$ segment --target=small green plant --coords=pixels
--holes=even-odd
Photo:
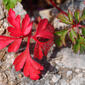
[[[58,8],[56,9],[60,11],[60,12],[57,16],[58,19],[62,22],[68,25],[68,26],[64,28],[64,29],[59,31],[55,31],[55,38],[57,36],[59,37],[55,39],[55,44],[60,47],[64,46],[62,45],[66,46],[66,38],[71,40],[72,44],[73,51],[76,53],[79,52],[81,53],[85,51],[85,24],[83,22],[85,19],[85,9],[84,7],[83,11],[77,10],[75,10],[74,14],[72,11],[68,10],[68,13],[67,13],[60,8],[56,6],[56,5],[53,0],[49,0],[50,3],[56,8]]]
[[[13,8],[14,8],[17,3],[17,2],[21,2],[23,0],[3,0],[3,4],[5,5],[6,9],[10,10],[8,9]]]
[[[55,34],[57,36],[59,36],[59,38],[55,40],[55,42],[59,47],[60,45],[60,47],[64,45],[65,47],[66,45],[66,41],[65,43],[67,35],[70,40],[71,40],[73,49],[76,54],[79,50],[81,53],[84,52],[85,48],[85,24],[84,26],[83,22],[85,19],[85,10],[84,8],[81,15],[80,12],[81,14],[80,10],[75,10],[75,11],[73,14],[69,9],[68,11],[68,15],[66,16],[65,14],[61,13],[58,14],[57,17],[60,21],[68,25],[68,26],[63,29],[64,30],[56,31]]]

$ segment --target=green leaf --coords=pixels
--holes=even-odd
[[[81,21],[85,20],[85,9],[84,7],[82,14],[80,18],[80,22]]]
[[[80,36],[80,41],[79,39],[80,43],[80,53],[83,53],[85,50],[85,38]]]
[[[82,33],[85,37],[85,28],[82,28]]]
[[[81,35],[79,40],[81,44],[85,44],[85,40],[83,36],[82,38]]]
[[[17,3],[17,1],[21,2],[23,0],[3,0],[3,2],[7,10],[8,9],[9,11],[10,8],[14,8]]]
[[[59,36],[60,36],[61,41],[65,47],[66,43],[65,45],[65,39],[66,35],[68,32],[68,30],[61,30],[63,31],[58,31],[54,33]]]
[[[67,33],[69,31],[67,30],[63,30],[55,32],[56,35],[61,36]]]
[[[85,50],[85,45],[81,44],[80,51],[80,53],[83,53]]]
[[[76,43],[73,47],[74,52],[77,53],[80,49],[80,43],[78,39],[77,38]]]
[[[71,23],[73,23],[73,15],[71,11],[69,9],[68,12],[68,17]]]
[[[81,53],[85,51],[85,41],[84,37],[80,36],[79,37],[76,41],[76,43],[73,48],[74,52],[77,53],[80,49],[80,53]]]
[[[18,0],[18,2],[21,2],[23,0]]]
[[[60,21],[66,24],[71,24],[71,22],[70,22],[68,17],[61,13],[60,12],[57,16],[58,19],[60,19]]]
[[[74,16],[77,21],[78,23],[79,21],[80,15],[80,11],[78,10],[76,10],[74,14]]]
[[[62,38],[59,38],[55,40],[55,44],[59,47],[61,47],[63,45],[61,39]]]
[[[4,4],[7,4],[8,0],[3,0]]]
[[[77,38],[77,36],[76,32],[72,29],[69,34],[69,36],[73,44],[74,43],[75,45],[76,41],[75,38]]]

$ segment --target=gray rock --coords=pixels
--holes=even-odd
[[[79,74],[70,81],[70,85],[85,85],[85,78],[83,78],[83,74],[81,73]]]
[[[64,67],[70,68],[74,69],[72,68],[76,68],[85,69],[85,55],[84,54],[78,55],[80,54],[75,54],[72,50],[71,48],[63,48],[59,53],[58,51],[57,57],[59,57],[55,59],[56,64],[57,64]],[[59,59],[60,56],[61,62]]]

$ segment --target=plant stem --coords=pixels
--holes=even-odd
[[[68,16],[68,14],[60,8],[56,6],[56,5],[53,0],[49,0],[52,5],[58,9],[56,10],[58,10],[65,15]]]

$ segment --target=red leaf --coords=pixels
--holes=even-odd
[[[17,21],[16,25],[18,30],[20,31],[21,30],[20,25],[20,20],[21,18],[19,14],[17,17],[16,15],[15,21]]]
[[[14,27],[20,29],[20,15],[19,15],[16,17],[15,13],[11,8],[8,13],[8,22]]]
[[[42,19],[38,25],[38,27],[36,32],[34,36],[33,37],[33,38],[36,42],[38,44],[35,45],[34,52],[35,57],[39,59],[42,59],[42,55],[43,55],[42,51],[43,51],[45,56],[46,56],[50,48],[53,44],[54,42],[53,43],[54,39],[54,27],[50,24],[49,24],[47,19],[43,19],[43,21]],[[42,38],[44,40],[42,43]]]
[[[48,23],[48,20],[47,19],[43,19],[39,22],[38,27],[36,31],[36,34],[40,33],[42,30],[45,30]]]
[[[54,38],[54,34],[52,33],[54,33],[54,29],[52,25],[50,24],[48,24],[48,20],[46,19],[42,19],[44,20],[41,20],[39,24],[38,23],[38,27],[35,35],[36,38],[40,37],[39,38],[49,39],[53,39]]]
[[[39,35],[38,33],[36,37],[39,38],[49,39],[53,39],[54,36],[51,32],[47,31],[49,32],[43,31],[39,33]]]
[[[15,17],[15,12],[11,9],[10,8],[8,15],[9,15],[8,18],[8,22],[14,27],[8,27],[8,31],[9,31],[11,36],[17,37],[24,36],[28,35],[31,31],[32,29],[32,24],[34,23],[30,23],[30,19],[29,15],[26,14],[22,22],[22,29],[20,26],[20,15],[16,16]]]
[[[16,39],[14,38],[12,38],[4,36],[0,36],[0,49],[2,49],[11,43]]]
[[[43,51],[45,56],[47,56],[48,52],[53,44],[54,44],[54,41],[52,40],[50,40],[44,43],[41,43],[39,44],[41,47]]]
[[[31,56],[28,56],[27,60],[26,58],[26,63],[24,69],[24,75],[27,76],[31,76],[29,77],[33,80],[36,80],[40,78],[39,76],[40,72],[40,70],[43,70],[44,69],[43,66],[42,66],[31,58]]]
[[[26,49],[24,52],[23,52],[18,56],[16,58],[13,64],[15,65],[15,67],[16,71],[20,71],[23,67],[26,61],[27,57],[27,53],[28,53]]]
[[[17,37],[21,36],[21,32],[20,23],[20,16],[19,14],[16,18],[15,13],[11,8],[8,13],[9,17],[8,15],[8,21],[13,27],[14,28],[10,27],[8,28],[9,32],[11,32],[10,35],[13,36]],[[13,31],[11,31],[11,30],[12,30]]]
[[[17,29],[10,26],[7,28],[10,33],[11,36],[18,37],[22,35],[21,31],[17,30]]]
[[[31,32],[32,28],[32,24],[34,23],[32,23],[28,24],[28,26],[22,31],[23,33],[23,35],[27,35]]]
[[[8,52],[15,52],[19,49],[22,39],[23,38],[20,38],[16,40],[8,47]]]
[[[9,16],[15,18],[15,13],[11,8],[8,13]]]
[[[43,53],[41,48],[38,43],[35,44],[34,53],[34,57],[39,59],[40,61],[43,57]]]
[[[35,80],[39,79],[40,70],[43,70],[43,66],[42,66],[31,58],[30,54],[29,49],[30,38],[28,38],[28,42],[26,50],[17,57],[14,62],[15,67],[16,71],[20,71],[23,67],[24,68],[23,72],[25,76],[30,76],[31,79]],[[24,65],[25,65],[25,66],[24,67]]]
[[[22,22],[22,31],[24,35],[27,35],[27,33],[29,33],[31,30],[32,29],[32,23],[30,23],[30,18],[29,15],[26,14]],[[30,24],[29,23],[30,23]]]

